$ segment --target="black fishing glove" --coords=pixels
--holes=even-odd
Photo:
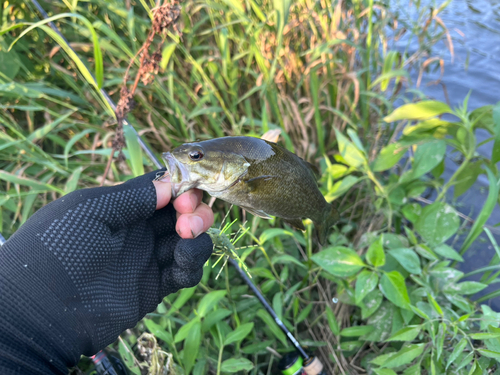
[[[205,233],[192,240],[181,239],[175,231],[176,213],[171,204],[156,212],[156,191],[152,181],[156,174],[152,172],[117,186],[86,189],[73,192],[47,205],[35,213],[0,249],[0,374],[62,374],[79,361],[80,355],[92,355],[116,340],[119,334],[135,325],[147,313],[153,311],[165,296],[182,288],[195,286],[201,279],[204,264],[211,254],[213,246],[209,236]]]

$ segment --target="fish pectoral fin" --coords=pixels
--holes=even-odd
[[[266,219],[271,219],[271,216],[270,216],[266,213],[264,211],[255,209],[250,207],[242,206],[240,206],[241,208],[254,215]]]
[[[251,192],[255,191],[258,187],[267,181],[269,181],[276,177],[277,176],[267,175],[262,175],[264,176],[260,176],[244,181],[247,185],[249,189],[250,193]]]
[[[302,221],[300,218],[296,218],[294,219],[283,219],[285,223],[289,224],[291,226],[296,229],[298,229],[304,231],[306,230]]]

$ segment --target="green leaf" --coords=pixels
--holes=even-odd
[[[435,167],[443,160],[446,150],[446,142],[442,140],[437,140],[428,142],[418,146],[414,158],[414,162],[411,175],[412,179],[415,179],[429,172]]]
[[[351,142],[340,132],[336,128],[335,131],[336,137],[340,154],[348,166],[355,168],[359,168],[362,166],[367,164],[367,159],[363,152],[360,150]]]
[[[295,319],[295,324],[298,324],[306,319],[310,313],[313,307],[313,304],[308,304],[305,308],[301,310],[296,320]],[[328,314],[328,310],[327,308],[327,312]]]
[[[253,344],[248,345],[242,348],[241,351],[246,354],[254,354],[263,351],[265,351],[267,347],[272,345],[275,340],[267,340],[263,342],[257,342]]]
[[[219,322],[231,315],[231,311],[226,309],[219,308],[219,309],[209,312],[203,320],[202,326],[202,330],[203,332],[207,332],[213,325]]]
[[[263,232],[262,233],[259,238],[259,244],[263,244],[268,241],[275,237],[280,236],[289,236],[293,237],[293,232],[279,228],[271,228],[267,229]]]
[[[250,371],[254,366],[252,362],[245,358],[231,358],[222,362],[220,370],[222,371],[220,372],[234,373],[240,371]]]
[[[462,257],[456,250],[445,244],[443,244],[434,248],[434,250],[437,254],[442,256],[443,257],[451,259],[458,261],[463,262],[463,258]]]
[[[496,102],[498,103],[493,107],[492,113],[492,117],[494,125],[494,133],[495,139],[494,144],[492,150],[491,163],[494,164],[498,163],[500,160],[500,102]]]
[[[460,294],[467,295],[474,294],[482,290],[488,286],[488,285],[482,283],[470,281],[466,281],[461,283],[455,284],[456,283],[449,284],[442,290],[446,293],[455,294]]]
[[[437,302],[432,296],[433,295],[427,294],[428,299],[431,305],[436,312],[442,317],[444,316],[443,312],[441,308]]]
[[[326,202],[331,202],[344,194],[354,185],[362,179],[351,175],[349,175],[344,178],[335,182],[335,183],[325,196]]]
[[[391,256],[392,256],[410,273],[419,275],[421,272],[420,258],[418,256],[412,249],[408,248],[399,248],[388,251]]]
[[[500,180],[497,180],[495,176],[489,168],[485,168],[487,173],[489,182],[489,189],[488,196],[484,205],[481,211],[475,221],[471,229],[460,250],[460,254],[464,254],[465,252],[479,235],[480,235],[483,230],[483,226],[484,226],[491,215],[493,210],[496,205],[499,193],[499,189]]]
[[[126,366],[132,373],[137,375],[141,375],[141,371],[136,362],[134,359],[133,352],[128,343],[124,340],[119,340],[118,345],[118,351],[120,354],[122,359]]]
[[[132,170],[134,177],[140,176],[144,174],[144,167],[143,163],[142,150],[138,140],[137,134],[131,125],[124,125],[123,128],[126,141],[127,148],[129,152]]]
[[[437,116],[446,113],[452,113],[451,108],[443,102],[435,101],[420,101],[422,102],[407,104],[402,106],[393,111],[392,113],[384,118],[384,121],[388,123],[404,119],[409,120],[422,120]]]
[[[192,326],[199,324],[201,318],[197,316],[182,326],[180,328],[177,332],[174,337],[174,342],[177,343],[182,341],[187,337],[190,332]]]
[[[363,270],[357,277],[355,288],[355,298],[356,304],[360,304],[366,295],[367,295],[377,286],[379,279],[378,274],[374,272],[366,270]]]
[[[403,276],[397,271],[391,271],[393,272],[384,273],[381,279],[380,284],[380,289],[386,298],[397,306],[405,309],[409,309],[410,300],[408,295],[407,290]]]
[[[367,325],[363,326],[356,326],[344,328],[340,333],[340,336],[347,337],[357,337],[362,336],[368,334],[374,330],[374,327],[370,325]]]
[[[330,308],[327,307],[326,309],[326,313],[329,326],[333,334],[337,336],[340,334],[340,329],[337,321],[333,312]]]
[[[67,194],[76,190],[83,168],[81,165],[80,167],[76,168],[71,175],[67,181],[65,187],[65,193]]]
[[[161,326],[150,319],[144,319],[143,321],[149,331],[157,338],[162,340],[167,343],[172,343],[173,339],[172,335],[168,332]]]
[[[17,184],[33,188],[37,190],[46,191],[54,191],[63,194],[64,192],[58,188],[54,186],[40,182],[36,180],[18,176],[3,170],[0,170],[0,179],[14,184]]]
[[[377,289],[376,289],[366,297],[365,298],[361,307],[362,311],[362,319],[366,319],[370,317],[380,306],[383,300],[383,296],[381,292]]]
[[[273,264],[279,263],[284,264],[288,264],[292,263],[297,265],[302,268],[306,268],[306,266],[297,259],[294,257],[288,254],[283,254],[275,256],[271,259]]]
[[[378,237],[378,239],[371,244],[367,252],[366,257],[368,263],[376,267],[380,267],[384,265],[385,263],[385,255],[383,247],[383,237],[382,235]]]
[[[484,172],[481,167],[484,161],[480,160],[478,161],[469,163],[469,165],[459,173],[456,177],[457,182],[454,186],[454,197],[456,198],[460,196],[470,189],[476,181],[479,175]]]
[[[183,352],[183,366],[186,374],[189,374],[192,368],[197,357],[201,342],[201,326],[199,320],[191,326],[187,336],[185,340]]]
[[[194,293],[197,287],[193,287],[191,288],[182,289],[179,295],[174,302],[171,307],[167,314],[167,315],[171,315],[172,313],[176,312],[191,298]]]
[[[326,271],[334,276],[345,277],[353,275],[359,271],[365,265],[357,253],[350,248],[338,246],[329,247],[315,254],[311,257],[312,260]]]
[[[204,317],[208,312],[212,310],[219,301],[225,296],[226,292],[225,290],[219,290],[217,291],[213,291],[205,295],[199,302],[197,312],[200,317]]]
[[[474,359],[474,352],[472,352],[470,353],[462,359],[462,360],[458,365],[456,369],[456,371],[457,371],[466,366]]]
[[[402,212],[406,219],[413,223],[417,221],[420,216],[422,211],[422,207],[420,204],[416,203],[412,203],[406,205],[402,207]]]
[[[392,143],[382,149],[375,160],[372,165],[372,170],[375,172],[381,172],[389,169],[393,167],[405,154],[410,146],[405,145],[405,146],[399,143]]]
[[[398,331],[385,341],[413,341],[418,335],[421,331],[422,327],[421,325],[412,325],[401,329]]]
[[[286,338],[284,334],[269,313],[262,309],[259,309],[256,315],[260,318],[262,319],[265,324],[271,331],[277,339],[281,341],[282,344],[286,347],[288,347],[288,343]]]
[[[455,210],[450,206],[441,202],[436,202],[423,208],[422,213],[415,225],[415,229],[422,237],[422,238],[432,246],[436,246],[443,243],[454,234],[455,234],[459,227],[460,222]]]
[[[500,337],[500,332],[494,332],[496,333],[490,332],[482,332],[478,333],[474,333],[470,334],[470,337],[475,340],[483,340],[496,338]]]
[[[56,127],[62,123],[72,115],[76,111],[71,111],[51,122],[37,129],[26,138],[26,141],[32,143],[43,138],[44,137],[48,134],[52,132]]]
[[[498,361],[500,361],[500,352],[484,349],[476,349],[477,351],[478,352],[483,356],[494,359]]]
[[[393,368],[401,366],[412,362],[416,358],[420,356],[425,348],[426,343],[406,345],[398,352],[380,356],[371,361],[373,363],[381,366],[382,367]]]
[[[397,375],[397,374],[394,370],[386,368],[383,368],[379,369],[373,369],[374,373],[378,375]]]
[[[446,369],[456,360],[463,351],[467,345],[468,342],[466,338],[462,338],[458,344],[455,347],[453,351],[448,359],[446,366]]]
[[[240,326],[235,330],[227,334],[224,343],[224,345],[228,345],[235,342],[238,342],[244,339],[252,330],[254,326],[254,325],[253,321],[252,323],[247,323]]]

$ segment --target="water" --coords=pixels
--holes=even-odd
[[[428,75],[423,79],[420,89],[433,99],[444,101],[449,100],[449,104],[453,107],[462,104],[466,96],[470,91],[469,109],[474,109],[482,106],[495,104],[500,101],[500,0],[452,0],[448,7],[439,15],[450,32],[454,46],[454,56],[453,61],[448,49],[444,43],[438,44],[433,52],[443,57],[445,62],[445,72],[441,82],[444,85],[427,85],[433,81],[440,78],[440,71]],[[494,254],[494,250],[484,232],[467,252],[459,268],[466,273],[487,265]],[[481,175],[471,190],[460,198],[459,211],[475,219],[486,199],[489,184],[486,175]],[[448,179],[459,166],[448,157],[444,178]],[[500,209],[497,205],[487,224],[494,225],[500,222]],[[492,150],[492,142],[478,149],[479,153],[489,158]],[[479,143],[490,137],[486,131],[479,130],[476,134]],[[500,297],[488,302],[496,311],[500,311]],[[498,289],[498,284],[495,284],[480,294],[484,294]],[[494,231],[496,240],[500,245],[500,227]],[[444,90],[442,86],[446,88],[447,98]],[[400,47],[405,48],[402,41]],[[398,7],[403,6],[400,2]]]

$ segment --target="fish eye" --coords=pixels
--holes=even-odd
[[[194,161],[198,161],[202,159],[204,156],[203,152],[199,150],[192,150],[194,151],[190,151],[188,155],[190,159]]]

